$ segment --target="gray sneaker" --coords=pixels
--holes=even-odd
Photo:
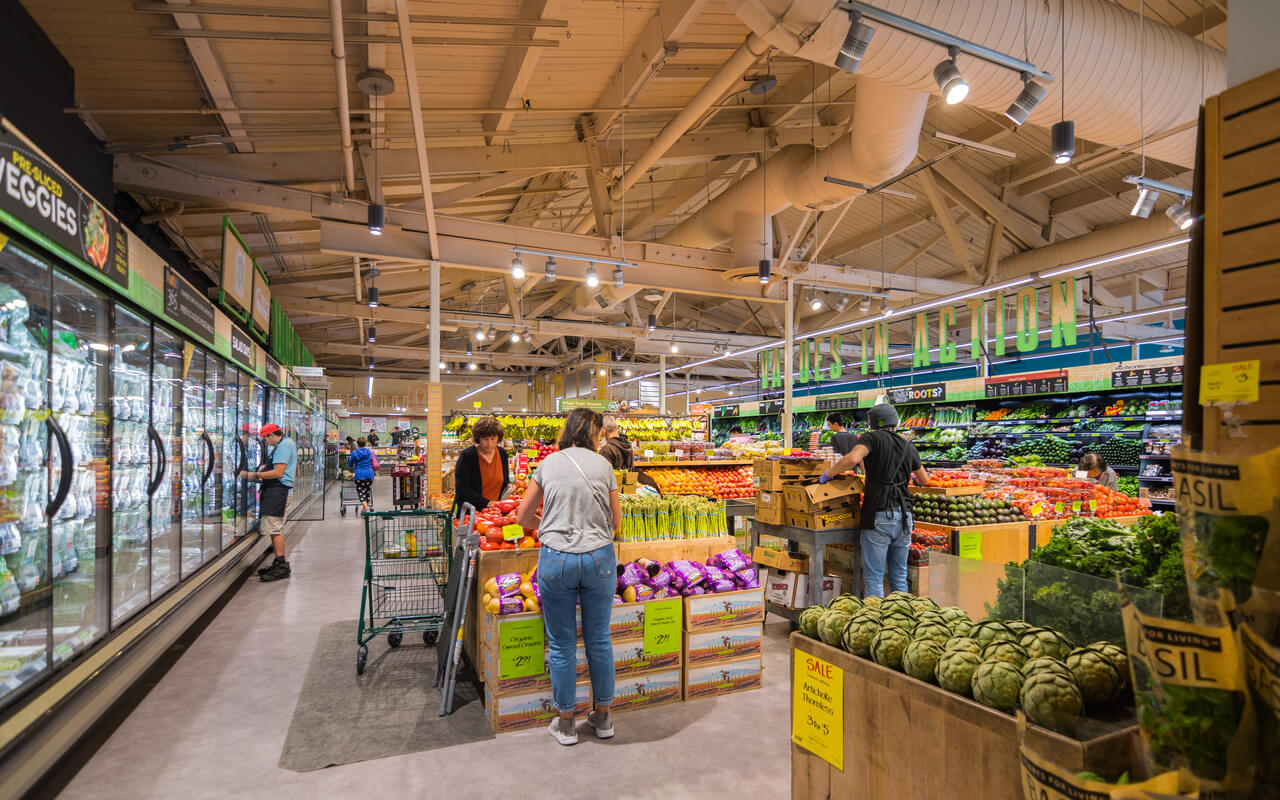
[[[612,723],[611,713],[600,714],[593,710],[587,714],[587,724],[594,728],[597,738],[602,739],[608,739],[614,737],[614,731]]]
[[[551,736],[560,744],[566,746],[571,746],[578,743],[578,737],[575,725],[572,720],[564,721],[558,716],[553,717],[549,726],[548,730]]]

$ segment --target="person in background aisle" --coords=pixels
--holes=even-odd
[[[455,469],[455,517],[461,512],[462,504],[469,501],[477,510],[483,510],[491,502],[499,500],[510,483],[508,456],[504,448],[497,447],[504,435],[503,426],[494,416],[488,416],[476,422],[472,431],[473,445],[463,450],[458,457]]]
[[[371,429],[366,439],[370,447],[377,447],[379,443],[379,438],[376,430],[371,428]]]
[[[361,437],[348,457],[348,468],[353,471],[353,477],[361,507],[362,512],[368,512],[372,510],[372,485],[375,476],[372,451],[366,447],[367,442],[365,438]]]
[[[625,435],[620,429],[615,418],[607,414],[603,418],[603,429],[605,441],[598,453],[608,460],[615,470],[624,471],[630,471],[634,464],[634,453],[631,444]]]
[[[262,529],[264,533],[270,536],[275,557],[271,565],[258,571],[262,581],[269,582],[291,577],[291,568],[285,557],[285,545],[283,530],[289,495],[293,485],[297,462],[297,449],[295,444],[276,424],[266,424],[259,430],[264,446],[262,463],[257,471],[241,471],[240,477],[261,482],[259,506]]]
[[[345,445],[349,452],[355,449],[357,445],[356,441],[353,437],[348,435],[345,440]]]
[[[828,427],[833,433],[831,443],[834,450],[841,456],[847,455],[855,446],[857,439],[852,433],[847,431],[843,423],[843,418],[837,413],[830,413],[827,418]]]
[[[615,675],[610,625],[617,580],[617,563],[613,545],[614,533],[621,525],[621,508],[619,490],[611,464],[594,450],[601,434],[602,418],[597,412],[581,408],[573,410],[566,420],[559,442],[559,451],[545,457],[530,480],[516,517],[519,525],[539,530],[538,587],[549,647],[549,665],[554,703],[560,714],[552,719],[548,731],[561,745],[574,745],[578,740],[575,724],[577,625],[575,607],[581,606],[581,630],[591,678],[594,708],[586,718],[598,738],[607,739],[615,735],[609,710],[614,699]]]
[[[1115,471],[1107,465],[1105,458],[1097,453],[1085,453],[1078,463],[1078,469],[1086,473],[1089,480],[1104,487],[1118,491],[1118,477]]]
[[[885,575],[887,567],[891,591],[908,591],[907,562],[913,527],[908,480],[914,476],[918,486],[927,483],[928,475],[914,446],[896,433],[899,420],[896,410],[889,404],[878,404],[869,411],[868,420],[871,430],[861,435],[851,451],[820,475],[819,482],[825,484],[833,477],[862,464],[865,468],[866,482],[860,513],[861,545],[865,596],[883,596]]]

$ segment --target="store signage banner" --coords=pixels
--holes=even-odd
[[[375,431],[381,434],[387,432],[387,419],[384,417],[362,417],[360,430],[366,432],[371,431]]]
[[[1113,370],[1111,376],[1111,384],[1113,388],[1140,388],[1158,385],[1180,385],[1182,381],[1182,365],[1177,365],[1166,366],[1151,368]]]
[[[247,245],[228,217],[224,216],[223,221],[221,286],[223,302],[229,299],[239,309],[247,311],[250,307],[253,276],[255,268],[254,262]]]
[[[830,336],[806,339],[798,343],[797,371],[794,375],[794,383],[803,384],[818,381],[838,380],[843,374],[843,363],[840,351],[842,339],[838,333]],[[783,386],[783,348],[779,347],[761,351],[758,358],[762,389],[778,388]]]
[[[1018,397],[1039,394],[1064,393],[1068,390],[1068,374],[1066,370],[1056,370],[1034,373],[1027,373],[1004,377],[989,377],[985,379],[985,397],[990,398]]]
[[[268,280],[260,268],[255,268],[252,295],[252,322],[257,328],[265,333],[270,330],[271,296]]]
[[[251,369],[255,363],[254,343],[240,328],[232,324],[230,332],[230,337],[231,354],[234,360],[246,367]]]
[[[72,180],[6,121],[0,133],[0,209],[30,228],[124,289],[129,285],[128,235],[117,219]]]
[[[184,326],[208,344],[215,342],[215,310],[214,305],[171,268],[166,266],[164,276],[163,308],[166,315],[176,322]]]
[[[270,385],[278,387],[281,381],[281,365],[274,359],[266,355],[265,360],[264,375],[266,380]]]
[[[893,387],[886,390],[888,402],[895,405],[917,403],[939,402],[946,399],[946,384],[942,382],[902,387]]]
[[[567,411],[578,408],[587,408],[601,413],[605,413],[609,411],[609,401],[591,398],[580,397],[578,398],[561,398],[558,402],[558,411]]]

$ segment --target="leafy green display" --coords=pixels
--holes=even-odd
[[[1197,593],[1211,597],[1216,596],[1216,588],[1225,588],[1233,592],[1237,603],[1244,603],[1251,595],[1253,579],[1258,568],[1267,533],[1268,523],[1264,517],[1216,515],[1194,512],[1191,521],[1195,533],[1196,555],[1203,563],[1203,570],[1195,576],[1194,587]]]

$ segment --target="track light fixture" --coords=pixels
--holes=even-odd
[[[1177,201],[1166,209],[1166,214],[1169,218],[1179,229],[1184,231],[1190,228],[1194,222],[1194,218],[1182,201]]]
[[[623,356],[623,349],[620,347],[616,347],[613,354],[615,361],[621,361]]]
[[[622,268],[619,266],[615,266],[612,275],[613,288],[617,289],[621,289],[625,288],[624,278]]]
[[[586,274],[586,282],[587,286],[593,288],[598,286],[599,280],[593,264],[589,264]]]
[[[859,308],[862,313],[869,313],[871,310],[872,302],[870,296],[864,296],[860,302]]]
[[[810,308],[814,311],[820,311],[823,306],[823,302],[815,287],[811,289],[811,295]]]
[[[599,376],[603,377],[607,375],[607,369],[602,367],[598,371]]]
[[[491,324],[488,330],[487,337],[489,341],[496,341],[497,337],[497,331],[495,327]]]
[[[657,319],[656,314],[650,313],[648,316],[648,330],[652,332],[656,329],[656,325]]]
[[[472,361],[468,363],[468,369],[471,370],[476,370],[478,367],[476,362]]]
[[[523,331],[522,337],[526,345],[527,344],[532,344],[533,338],[530,332],[527,327]]]
[[[835,66],[848,73],[855,74],[876,29],[861,23],[861,14],[856,11],[849,11],[850,25],[843,43],[836,57]]]
[[[670,345],[670,353],[678,353],[679,349],[678,342],[672,341]]]
[[[374,367],[374,360],[372,356],[367,356],[367,368],[373,371]]]
[[[375,342],[376,338],[376,326],[370,325],[367,329],[367,339],[369,343]]]
[[[771,260],[766,258],[759,261],[758,270],[758,276],[761,284],[768,284],[771,279]]]
[[[880,301],[880,310],[882,314],[888,315],[891,313],[888,302],[887,298],[882,297]]]
[[[369,307],[376,308],[379,303],[379,289],[375,286],[370,286],[367,291],[367,303]]]
[[[1054,163],[1060,165],[1068,163],[1073,159],[1075,152],[1074,122],[1070,120],[1060,120],[1051,127],[1051,151]]]
[[[472,344],[470,340],[468,340],[466,346],[465,354],[470,357],[473,353],[473,349]]]
[[[486,340],[486,336],[484,330],[481,328],[477,328],[475,335],[475,341],[482,342]],[[467,344],[470,346],[470,343]]]
[[[959,52],[956,47],[948,47],[948,57],[942,61],[934,68],[933,75],[946,103],[952,105],[962,102],[967,96],[969,92],[969,87],[959,70],[955,60]]]
[[[837,299],[834,305],[836,312],[843,312],[848,306],[850,301],[847,295],[840,295]]]
[[[624,370],[624,377],[628,377],[628,378],[632,376],[632,369],[628,368]]]
[[[511,268],[512,278],[515,280],[522,280],[525,276],[525,271],[520,257],[518,254],[511,260]]]
[[[371,203],[368,208],[368,227],[370,234],[377,236],[382,235],[385,225],[385,208],[382,204]]]
[[[510,339],[511,343],[515,344],[520,342],[521,338],[520,334],[513,328],[510,333]]]
[[[1025,123],[1031,113],[1047,95],[1047,88],[1033,80],[1029,74],[1024,72],[1021,76],[1024,84],[1021,92],[1006,111],[1004,115],[1017,125]]]
[[[556,280],[557,271],[557,265],[555,259],[552,257],[548,257],[544,269],[544,279],[548,281],[552,281]]]
[[[1131,210],[1131,216],[1144,218],[1148,218],[1154,207],[1156,201],[1159,197],[1159,191],[1146,186],[1141,186],[1135,203]]]
[[[443,371],[443,370],[447,369],[447,366],[445,362],[441,361],[438,365],[439,370]]]

